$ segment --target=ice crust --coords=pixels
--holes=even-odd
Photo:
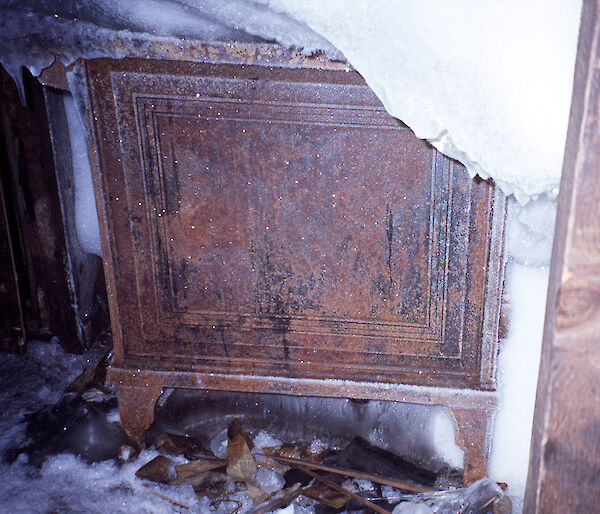
[[[56,339],[50,344],[35,341],[27,343],[27,358],[0,352],[0,457],[8,445],[19,444],[25,441],[25,426],[23,422],[26,415],[39,408],[56,403],[61,397],[63,388],[80,373],[88,360],[83,356],[65,353]]]
[[[150,460],[157,454],[147,451],[140,458],[119,468],[111,461],[88,465],[74,455],[67,454],[50,457],[44,464],[39,472],[24,463],[16,463],[11,466],[0,463],[0,469],[3,479],[0,483],[0,511],[15,513],[47,512],[128,513],[174,513],[173,504],[147,491],[166,494],[184,504],[196,507],[197,501],[192,487],[180,486],[176,488],[143,482],[135,476],[135,471],[146,461]],[[191,512],[210,512],[193,508]]]
[[[483,2],[430,0],[422,2],[386,0],[374,4],[360,0],[231,0],[225,3],[218,0],[111,1],[103,0],[92,3],[70,1],[57,3],[50,0],[0,0],[0,61],[20,84],[20,68],[25,65],[34,75],[53,62],[55,56],[68,65],[78,57],[124,57],[128,51],[114,39],[133,42],[136,38],[154,39],[169,38],[232,41],[276,41],[286,47],[302,48],[305,53],[321,51],[338,60],[344,55],[377,94],[390,113],[409,125],[419,138],[426,139],[444,153],[464,163],[471,174],[493,179],[508,194],[513,193],[522,204],[532,195],[544,193],[556,194],[559,182],[570,103],[581,0],[529,0],[525,2],[497,0]]]
[[[269,5],[288,12],[328,38],[360,73],[382,101],[389,112],[410,126],[418,137],[426,139],[442,152],[462,162],[471,174],[493,179],[508,194],[513,194],[524,204],[529,196],[547,192],[556,194],[560,178],[569,111],[581,4],[578,0],[491,1],[478,3],[468,1],[448,2],[441,0],[380,2],[375,9],[371,3],[358,0],[332,0],[325,2],[286,0],[270,0]]]
[[[77,230],[77,237],[82,249],[87,253],[102,256],[99,228],[99,224],[94,194],[92,178],[84,129],[71,95],[63,95],[64,103],[68,127],[72,158],[75,193],[75,223]]]

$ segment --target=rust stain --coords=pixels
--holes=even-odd
[[[149,362],[166,371],[171,369],[303,378],[329,378],[481,388],[482,359],[495,359],[494,352],[481,356],[484,306],[501,300],[485,298],[491,235],[489,224],[492,198],[488,183],[472,181],[463,167],[444,157],[387,114],[380,102],[355,72],[348,73],[336,65],[303,59],[300,68],[291,64],[298,56],[265,47],[209,45],[195,48],[200,64],[133,59],[87,63],[102,169],[97,181],[107,202],[108,224],[103,235],[113,246],[115,276],[109,282],[116,294],[111,307],[128,338],[123,340],[125,361]],[[249,56],[284,63],[287,68],[250,64]]]

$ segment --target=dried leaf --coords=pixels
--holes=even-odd
[[[177,478],[173,483],[178,485],[196,475],[224,467],[227,465],[227,461],[220,459],[199,459],[176,466]]]
[[[254,458],[251,452],[251,446],[248,444],[249,440],[248,436],[244,433],[242,426],[237,418],[230,425],[228,431],[228,457],[227,474],[235,480],[249,481],[257,470],[257,466]]]
[[[186,482],[192,485],[198,497],[205,496],[213,498],[218,498],[226,496],[232,492],[227,486],[230,478],[225,474],[212,471],[198,474],[187,479]]]
[[[346,503],[351,498],[347,495],[334,490],[321,483],[315,483],[314,485],[304,488],[303,495],[319,501],[324,504],[335,509],[341,509]]]
[[[228,440],[231,440],[235,438],[239,435],[243,436],[249,449],[252,450],[254,446],[253,442],[243,429],[242,424],[238,418],[235,418],[230,424],[228,428]]]
[[[284,443],[278,451],[277,449],[277,454],[282,457],[290,458],[294,458],[298,459],[302,457],[302,455],[306,453],[306,447],[301,447],[297,445],[289,443]],[[276,453],[274,452],[267,452],[270,453]]]
[[[282,490],[268,498],[267,501],[255,506],[251,513],[252,514],[263,514],[274,511],[274,510],[285,507],[291,503],[294,499],[303,492],[298,483],[290,488]]]
[[[172,455],[180,455],[184,454],[189,455],[195,455],[205,450],[199,439],[185,435],[181,435],[163,432],[156,439],[154,445],[160,452]]]
[[[104,354],[94,361],[87,367],[85,368],[83,372],[70,383],[65,392],[74,392],[81,395],[88,387],[94,383],[98,383],[103,384],[106,372],[107,358],[110,350],[106,350]]]
[[[160,455],[153,459],[136,471],[136,475],[138,478],[150,480],[167,484],[170,483],[170,473],[169,473],[172,461],[170,458]]]
[[[264,454],[253,454],[257,463],[262,467],[266,467],[272,469],[278,470],[282,472],[285,472],[290,469],[290,466],[282,462],[276,460],[271,457]]]
[[[250,480],[257,470],[257,466],[254,458],[251,453],[243,436],[238,434],[234,439],[229,441],[228,448],[228,457],[227,474],[234,479],[246,481]]]
[[[246,493],[252,498],[255,505],[259,504],[265,500],[270,495],[261,488],[257,486],[252,484],[248,484],[248,489],[247,487]]]

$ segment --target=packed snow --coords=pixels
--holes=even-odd
[[[302,48],[308,54],[319,50],[336,59],[344,57],[359,71],[390,112],[410,126],[419,138],[427,139],[442,152],[464,163],[471,174],[493,179],[508,194],[513,193],[524,204],[530,196],[545,193],[556,194],[559,183],[569,110],[581,0],[545,0],[469,2],[390,0],[373,4],[359,0],[236,0],[225,2],[216,0],[114,1],[104,0],[90,4],[44,0],[3,0],[0,4],[0,61],[19,82],[21,65],[37,74],[57,56],[67,65],[79,57],[123,57],[127,51],[112,42],[116,36],[129,41],[141,34],[148,38],[173,37],[232,41],[274,40],[286,47]]]
[[[75,190],[75,210],[77,237],[81,248],[87,253],[102,256],[99,228],[99,224],[94,195],[93,185],[84,128],[78,115],[73,98],[69,95],[64,95],[64,103],[68,127],[72,158],[73,173]]]
[[[508,336],[503,340],[498,366],[498,380],[501,393],[500,404],[496,417],[489,468],[490,477],[510,484],[513,497],[519,498],[523,496],[528,471],[530,442],[540,357],[548,280],[548,268],[538,268],[514,262],[508,269],[509,280],[506,295],[510,308],[511,325]]]
[[[110,455],[111,449],[103,456],[93,459],[86,452],[50,451],[40,459],[33,459],[27,445],[26,423],[28,415],[56,404],[69,396],[63,394],[66,387],[84,368],[94,362],[103,352],[100,348],[78,356],[64,352],[56,339],[50,342],[30,342],[25,356],[0,354],[0,476],[0,512],[22,513],[39,512],[119,512],[162,513],[181,512],[239,514],[251,512],[255,505],[248,489],[238,490],[240,485],[230,481],[223,486],[223,495],[218,498],[197,495],[191,484],[169,485],[137,477],[140,468],[160,454],[155,448],[147,449],[135,456],[129,446],[122,446],[119,452]],[[395,406],[395,414],[399,421],[396,430],[413,442],[427,435],[427,426],[410,422],[410,407],[419,407],[387,402],[357,403],[354,416],[344,409],[350,400],[309,398],[299,406],[294,404],[295,398],[271,395],[265,403],[259,395],[240,394],[231,403],[219,402],[221,409],[204,409],[204,424],[213,427],[226,426],[237,412],[247,418],[248,426],[253,425],[250,406],[256,406],[261,415],[256,418],[258,425],[279,424],[279,431],[255,430],[252,439],[258,470],[252,475],[252,483],[267,494],[274,494],[281,490],[286,482],[281,470],[270,468],[261,453],[283,445],[272,433],[285,437],[287,442],[296,440],[288,427],[296,425],[305,441],[299,444],[311,455],[323,454],[333,446],[323,437],[311,437],[311,432],[326,427],[322,420],[333,414],[332,424],[349,433],[359,433],[367,427],[391,425],[388,407]],[[98,444],[95,430],[89,428],[99,421],[92,418],[78,419],[68,412],[64,428],[56,427],[60,438],[63,431],[75,435],[77,423],[90,426],[85,431],[91,444]],[[173,406],[180,414],[176,418],[167,407],[173,395],[157,411],[158,419],[163,415],[180,428],[191,428],[189,416],[198,414],[187,412],[185,403]],[[315,514],[316,500],[301,496],[281,512]],[[220,457],[227,458],[227,429],[217,433],[210,442],[210,449]],[[345,479],[342,486],[353,492],[374,492],[374,484],[366,479]],[[388,486],[381,493],[394,504],[412,499]],[[110,409],[101,423],[118,425],[119,417]],[[314,419],[315,407],[320,402],[329,407],[320,418]],[[334,412],[340,407],[347,424],[341,427]],[[174,465],[186,462],[184,456],[171,456]],[[26,448],[13,455],[14,461],[7,461],[13,448]],[[371,439],[378,443],[381,432],[374,430]],[[226,393],[205,392],[205,394],[226,397]],[[375,416],[378,411],[382,416],[380,423]],[[272,407],[278,403],[281,407],[279,412]],[[200,394],[192,391],[184,394]]]

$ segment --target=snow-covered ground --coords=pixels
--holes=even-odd
[[[166,513],[177,512],[171,503],[147,491],[158,492],[168,487],[143,482],[135,476],[136,469],[155,456],[157,452],[145,451],[134,461],[120,466],[113,460],[90,464],[75,455],[66,453],[48,457],[40,468],[29,464],[27,454],[22,454],[11,465],[4,459],[0,459],[0,513],[30,513],[75,512],[103,513],[114,512]],[[57,342],[29,342],[26,356],[0,353],[0,454],[4,455],[8,449],[25,443],[27,439],[25,417],[29,414],[59,401],[68,385],[98,354],[93,352],[86,355],[76,355],[65,353]],[[196,505],[195,495],[191,487],[170,488],[169,496],[175,496],[184,504]]]
[[[131,512],[141,513],[197,512],[224,514],[251,512],[255,505],[246,484],[228,480],[217,497],[198,496],[190,484],[168,485],[138,478],[135,472],[160,454],[154,447],[143,451],[132,459],[125,458],[127,445],[118,450],[108,439],[115,439],[120,444],[119,414],[113,409],[105,409],[101,420],[80,414],[95,407],[84,403],[83,412],[76,401],[68,404],[66,415],[57,411],[57,405],[65,405],[65,400],[80,397],[64,391],[74,378],[102,354],[100,348],[82,356],[65,353],[57,342],[30,342],[26,356],[0,354],[0,513]],[[268,495],[284,488],[283,470],[269,467],[260,454],[265,448],[281,448],[282,442],[271,434],[281,435],[314,456],[343,441],[339,434],[363,435],[380,446],[397,446],[402,438],[410,443],[404,443],[405,454],[413,447],[413,458],[419,458],[419,451],[428,450],[422,440],[433,437],[439,438],[439,428],[435,434],[427,420],[432,416],[418,410],[424,407],[385,402],[353,403],[341,399],[313,399],[265,395],[229,398],[229,404],[216,393],[187,393],[208,396],[191,401],[184,394],[178,405],[171,396],[163,405],[162,424],[176,431],[203,432],[202,424],[213,429],[206,445],[219,458],[227,458],[227,425],[232,419],[232,407],[247,419],[254,445],[252,452],[259,466],[251,481]],[[314,514],[317,502],[302,495],[281,510],[281,514]],[[28,445],[27,416],[35,412],[49,412],[49,407],[54,405],[52,418],[37,418],[35,452]],[[446,508],[427,512],[454,513],[453,507],[448,510],[448,500],[452,506],[478,496],[474,491],[467,494],[457,491],[444,500]],[[373,483],[366,480],[346,479],[343,486],[355,492],[374,489]],[[376,495],[387,498],[395,505],[402,496],[401,492],[385,485]],[[479,494],[501,494],[499,488],[491,481],[477,487]],[[436,442],[443,458],[444,445],[454,446],[453,441]],[[183,456],[170,456],[174,465],[187,461]],[[391,438],[390,425],[404,437]],[[40,426],[40,419],[47,419],[48,426]],[[106,432],[106,425],[112,426],[113,433]],[[269,426],[270,432],[256,427]],[[425,460],[432,464],[432,454]],[[440,411],[433,417],[439,421]],[[327,436],[319,439],[314,433]]]

